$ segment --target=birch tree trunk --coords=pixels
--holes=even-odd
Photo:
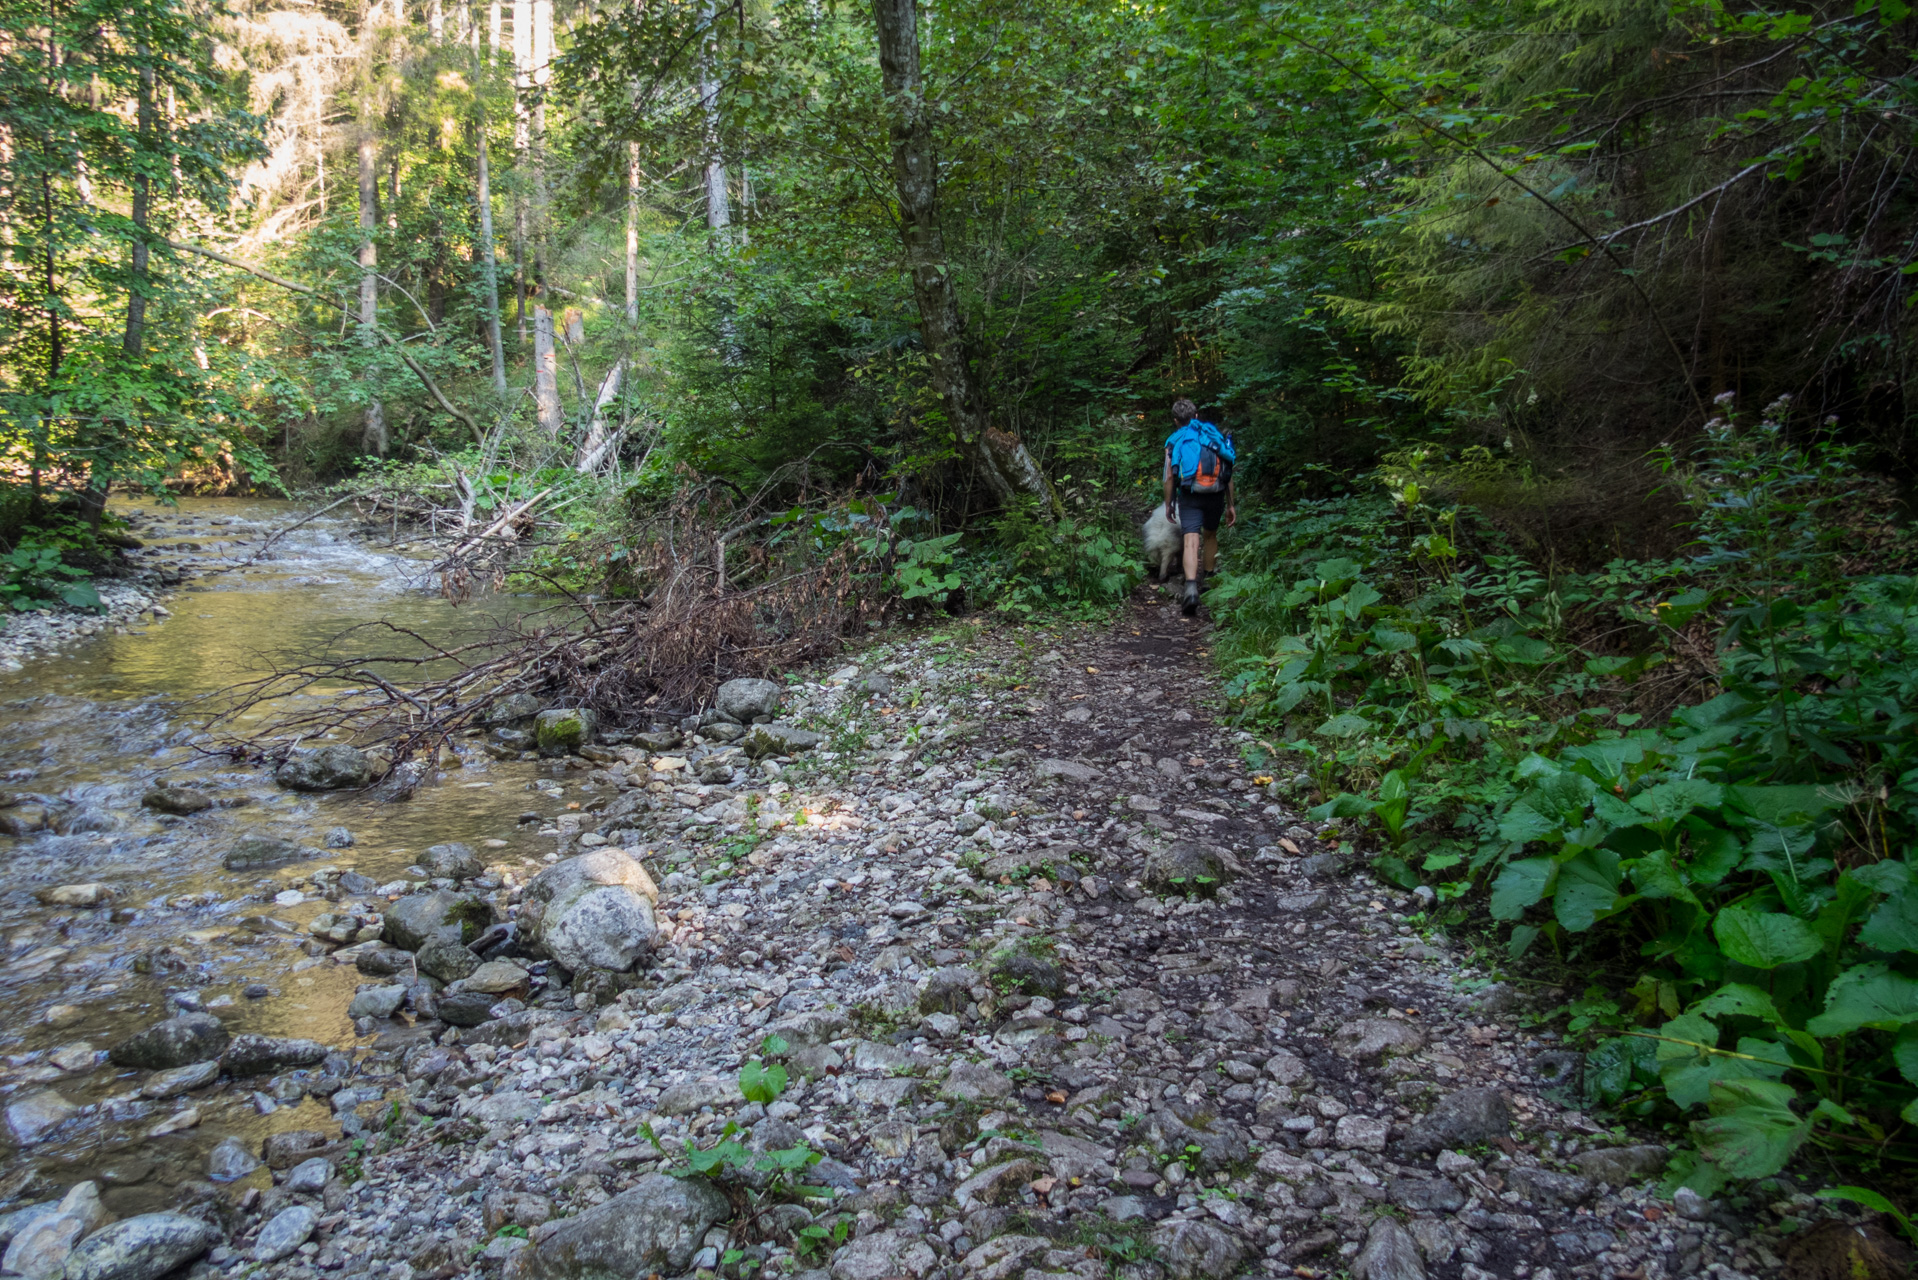
[[[533,197],[532,232],[534,280],[540,294],[544,295],[550,233],[550,191],[547,177],[546,154],[546,92],[551,83],[554,45],[552,0],[532,0],[533,21],[531,70],[533,94],[530,147],[531,152]]]
[[[729,239],[731,216],[726,167],[719,137],[718,85],[715,68],[716,51],[713,46],[717,36],[715,20],[716,10],[714,0],[707,0],[702,11],[703,36],[698,88],[705,127],[707,160],[704,172],[704,189],[708,227],[716,242],[723,243]]]
[[[990,425],[982,391],[974,377],[938,220],[936,167],[929,110],[925,101],[918,46],[916,0],[873,0],[904,250],[917,305],[934,389],[944,402],[953,431],[986,487],[1003,502],[1030,495],[1040,501],[1042,510],[1056,518],[1063,510],[1045,475],[1017,435]]]
[[[427,9],[427,22],[430,41],[436,45],[444,41],[444,21],[442,0],[428,0]]]
[[[581,474],[588,474],[597,469],[613,442],[607,430],[606,411],[619,394],[627,362],[623,357],[615,363],[602,382],[595,399],[590,425],[575,454],[575,470]]]
[[[519,341],[524,344],[526,337],[527,302],[526,255],[528,236],[528,201],[524,176],[529,170],[533,40],[533,0],[513,0],[514,113],[514,254],[516,305],[516,323]]]
[[[636,324],[638,317],[638,228],[640,208],[640,150],[638,141],[628,143],[628,157],[625,262],[626,316],[629,324]]]
[[[359,210],[358,227],[360,232],[359,263],[361,270],[359,306],[360,337],[363,344],[370,348],[377,346],[377,252],[374,236],[377,220],[377,141],[369,107],[370,91],[363,95],[357,142]],[[389,446],[382,404],[376,397],[368,400],[365,412],[361,445],[362,451],[384,456]]]
[[[490,56],[493,63],[497,64],[501,55],[503,27],[501,0],[491,0],[489,5],[488,26]]]
[[[538,424],[549,436],[557,438],[563,428],[564,420],[558,390],[555,327],[551,310],[535,302],[534,309],[535,396]]]
[[[477,183],[476,202],[479,215],[485,310],[493,386],[496,394],[503,399],[507,393],[498,292],[498,274],[490,190],[489,156],[486,119],[482,111],[477,122]]]

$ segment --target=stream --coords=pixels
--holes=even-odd
[[[161,1206],[187,1181],[207,1178],[207,1152],[230,1134],[256,1149],[266,1133],[333,1127],[324,1103],[293,1090],[283,1106],[262,1076],[197,1102],[198,1123],[154,1137],[190,1100],[142,1098],[139,1072],[121,1071],[106,1060],[106,1048],[181,1009],[214,1012],[232,1031],[309,1038],[350,1050],[357,1040],[344,1010],[364,975],[312,951],[305,925],[333,905],[315,893],[316,872],[354,870],[384,886],[424,878],[415,861],[430,844],[465,841],[489,864],[538,865],[555,847],[520,815],[564,809],[565,780],[551,767],[463,752],[463,766],[429,774],[410,800],[386,803],[368,794],[305,795],[279,789],[266,772],[194,749],[213,694],[289,660],[319,656],[353,625],[388,620],[441,642],[473,637],[541,601],[502,595],[451,606],[424,580],[424,562],[355,537],[352,520],[325,516],[284,535],[258,563],[226,572],[303,513],[293,502],[186,498],[173,507],[138,501],[115,505],[144,544],[135,559],[189,575],[153,622],[103,632],[0,677],[0,787],[60,815],[54,830],[0,837],[0,995],[10,1016],[0,1021],[0,1107],[47,1088],[79,1110],[44,1139],[22,1147],[11,1132],[0,1171],[0,1202],[41,1186],[96,1178],[110,1210],[123,1215]],[[265,871],[226,871],[220,857],[237,838],[258,832],[320,847],[336,827],[352,833],[351,847],[326,848],[324,858]],[[141,807],[142,793],[159,780],[202,789],[217,807],[183,818]],[[92,883],[107,885],[112,901],[92,909],[44,905],[35,891]],[[338,644],[349,651],[370,641],[358,636]]]

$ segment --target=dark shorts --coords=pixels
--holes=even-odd
[[[1225,506],[1225,497],[1224,493],[1196,494],[1182,492],[1177,495],[1180,528],[1183,534],[1192,534],[1204,532],[1216,532],[1220,526]]]

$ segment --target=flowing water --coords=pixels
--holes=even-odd
[[[304,795],[280,790],[265,772],[195,749],[212,694],[282,663],[374,648],[376,635],[342,636],[357,624],[388,620],[440,641],[474,637],[536,601],[499,596],[452,607],[422,580],[423,563],[354,537],[349,522],[325,516],[285,535],[257,565],[197,576],[165,603],[172,616],[87,640],[0,677],[0,788],[55,799],[66,829],[0,840],[0,1107],[49,1089],[80,1109],[45,1140],[9,1150],[0,1172],[0,1199],[86,1175],[101,1179],[110,1207],[123,1214],[166,1199],[182,1181],[205,1177],[207,1151],[223,1136],[325,1126],[326,1114],[314,1100],[285,1107],[242,1087],[196,1103],[200,1123],[166,1136],[148,1136],[191,1101],[141,1099],[139,1074],[103,1061],[106,1047],[184,1007],[217,1013],[231,1030],[306,1037],[349,1048],[356,1038],[344,1011],[362,975],[302,949],[307,921],[332,905],[296,889],[322,867],[353,868],[384,884],[403,878],[427,845],[465,840],[490,863],[540,860],[553,848],[518,816],[562,807],[550,769],[466,752],[464,767],[434,774],[403,803],[354,794]],[[191,498],[172,508],[136,503],[123,507],[153,564],[180,562],[189,570],[235,564],[303,513],[293,503]],[[227,872],[219,859],[236,837],[257,831],[317,847],[333,827],[347,827],[355,842],[318,860],[268,871]],[[139,797],[157,780],[193,785],[220,806],[182,819],[141,808]],[[34,891],[93,881],[112,888],[112,905],[90,910],[43,906]]]

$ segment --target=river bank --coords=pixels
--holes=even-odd
[[[1337,827],[1305,822],[1238,762],[1242,736],[1212,723],[1217,685],[1175,608],[1146,592],[1108,626],[951,628],[882,640],[843,669],[794,674],[779,712],[813,748],[752,763],[715,727],[540,761],[496,758],[473,740],[401,805],[288,795],[250,772],[182,780],[247,804],[197,815],[208,851],[230,850],[261,808],[312,843],[342,824],[356,843],[271,872],[221,872],[211,905],[168,898],[58,912],[59,942],[157,926],[181,968],[85,1041],[48,1009],[5,1080],[14,1206],[93,1194],[124,1221],[175,1208],[218,1230],[181,1257],[205,1276],[515,1277],[829,1271],[835,1280],[1075,1277],[1188,1280],[1238,1271],[1404,1278],[1815,1274],[1859,1235],[1801,1188],[1781,1183],[1742,1203],[1661,1198],[1644,1182],[1666,1159],[1663,1144],[1609,1129],[1577,1107],[1576,1060],[1523,1022],[1564,995],[1500,984],[1423,923],[1424,900],[1370,880]],[[532,877],[585,850],[625,850],[657,880],[655,951],[633,979],[574,978],[509,946],[476,943],[497,967],[446,983],[390,944],[392,923],[435,886],[523,918]],[[777,1208],[734,1181],[723,1197],[665,1178],[731,1127],[748,1152],[814,1151],[806,1178],[832,1194]],[[105,1048],[164,1014],[211,1016],[233,1038],[220,1058],[140,1071],[106,1061]],[[784,1089],[769,1088],[740,1070],[760,1057],[790,1073]],[[477,1026],[447,1024],[462,987],[480,997]],[[15,961],[59,966],[45,940]]]

